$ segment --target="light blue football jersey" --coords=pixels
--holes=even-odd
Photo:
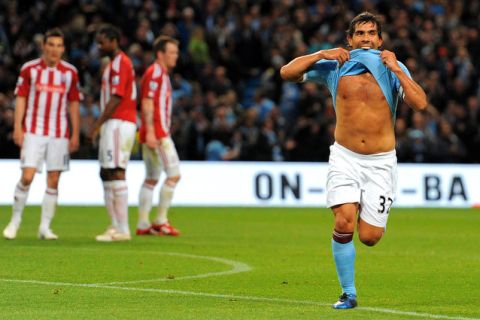
[[[339,77],[346,76],[356,75],[369,72],[373,75],[380,87],[389,105],[393,118],[395,118],[396,110],[399,96],[403,95],[403,90],[401,87],[400,82],[396,75],[387,68],[382,62],[380,56],[381,51],[373,49],[355,49],[350,52],[350,60],[346,61],[340,68],[337,60],[320,60],[311,66],[305,75],[305,80],[317,82],[327,86],[332,96],[334,107],[336,107],[336,99]],[[398,62],[403,71],[411,78],[410,72],[403,63]]]

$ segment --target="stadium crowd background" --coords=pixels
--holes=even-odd
[[[94,39],[97,27],[106,21],[118,26],[123,34],[121,46],[133,60],[138,82],[144,70],[153,60],[151,49],[154,38],[163,33],[181,40],[181,58],[173,76],[174,108],[172,135],[182,160],[310,161],[327,161],[335,124],[332,101],[326,88],[312,83],[298,84],[283,82],[279,75],[279,68],[297,55],[345,45],[345,31],[349,22],[357,13],[366,10],[379,14],[383,21],[384,48],[395,52],[398,59],[406,64],[417,82],[424,87],[431,105],[425,113],[414,113],[403,102],[399,103],[396,122],[397,154],[400,162],[480,162],[480,74],[480,0],[456,0],[423,1],[413,0],[385,1],[272,0],[268,1],[182,0],[86,0],[8,1],[0,1],[0,158],[18,158],[18,151],[12,140],[15,83],[22,63],[39,56],[43,32],[58,25],[65,32],[67,49],[65,59],[78,68],[85,98],[81,105],[81,148],[72,158],[97,158],[97,150],[84,138],[95,118],[99,116],[99,89],[101,63]],[[137,147],[133,157],[140,157]]]

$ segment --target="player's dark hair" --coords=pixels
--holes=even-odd
[[[379,38],[382,38],[382,34],[381,25],[379,20],[377,16],[371,13],[367,12],[363,12],[358,15],[351,20],[348,30],[346,31],[349,36],[352,37],[355,31],[355,29],[358,24],[373,23],[376,25]]]
[[[46,31],[43,38],[43,42],[44,44],[46,43],[48,38],[51,37],[59,37],[63,39],[64,41],[64,34],[61,30],[60,28],[56,27],[51,29],[50,29]]]
[[[120,43],[121,34],[119,30],[114,26],[110,24],[103,24],[97,32],[99,34],[104,35],[107,39],[112,40],[117,40],[117,43]]]
[[[173,38],[168,36],[163,35],[156,38],[153,44],[153,49],[156,54],[158,51],[165,52],[166,46],[169,42],[178,46],[179,45],[179,41]]]

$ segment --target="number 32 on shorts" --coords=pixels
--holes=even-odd
[[[380,208],[378,209],[378,213],[383,214],[389,214],[390,209],[393,203],[393,199],[389,197],[381,196],[379,198],[380,204]]]

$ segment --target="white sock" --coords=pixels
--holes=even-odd
[[[16,186],[14,193],[14,200],[12,212],[11,222],[19,226],[21,222],[22,218],[23,211],[27,200],[30,186],[26,186],[21,183],[21,181],[19,181]]]
[[[128,214],[128,188],[127,184],[125,180],[113,180],[114,205],[116,218],[118,225],[118,230],[122,233],[130,233],[129,229]]]
[[[139,229],[145,229],[150,226],[149,217],[150,212],[152,207],[152,202],[154,186],[144,183],[141,188],[139,196],[138,220],[137,227]]]
[[[160,191],[160,200],[157,213],[157,218],[156,216],[155,223],[158,224],[162,224],[168,222],[168,210],[171,204],[172,199],[175,188],[175,184],[174,186],[167,185],[166,183],[163,183],[163,184]]]
[[[107,211],[111,219],[111,224],[114,228],[118,228],[118,224],[115,211],[114,201],[113,182],[111,181],[103,181],[104,193],[104,198]]]
[[[57,206],[58,191],[55,189],[47,188],[43,199],[41,217],[40,232],[44,233],[50,228],[50,224],[55,214],[56,204]]]

